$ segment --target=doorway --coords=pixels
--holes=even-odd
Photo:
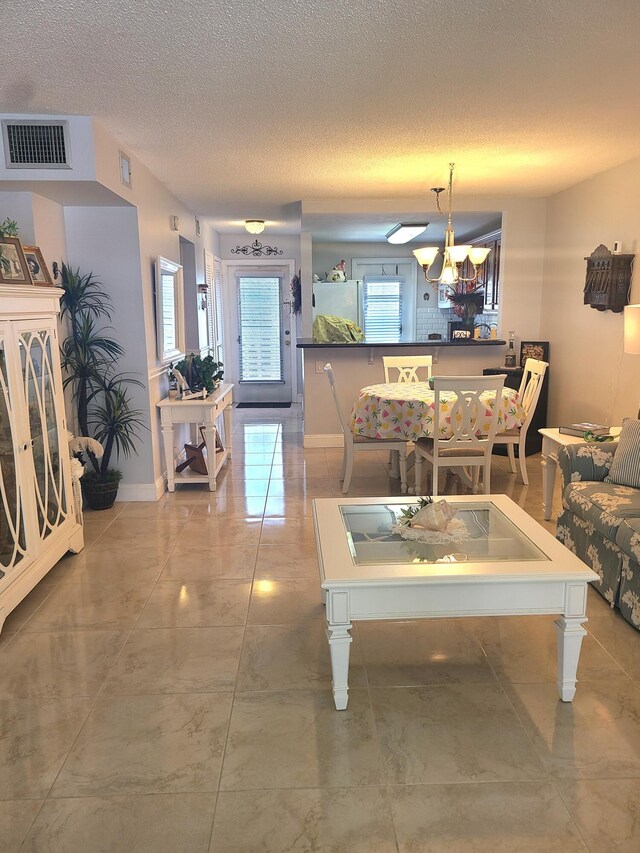
[[[225,371],[235,385],[234,398],[239,403],[290,403],[293,395],[292,380],[292,351],[295,345],[293,341],[291,303],[289,296],[289,266],[262,264],[258,266],[228,265],[227,271],[234,309],[230,311],[231,340],[233,344],[232,368]]]

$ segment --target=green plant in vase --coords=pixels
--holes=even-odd
[[[479,290],[474,287],[468,290],[464,289],[464,284],[462,284],[459,289],[453,290],[446,295],[452,305],[452,309],[455,315],[462,319],[464,324],[473,327],[476,315],[482,313],[484,306],[484,290]]]
[[[179,371],[185,379],[192,392],[205,388],[209,394],[220,384],[224,374],[222,362],[217,362],[210,354],[204,357],[194,353],[191,353],[171,367]]]

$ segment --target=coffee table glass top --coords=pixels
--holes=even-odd
[[[399,521],[403,509],[416,503],[344,505],[339,507],[353,563],[357,565],[451,562],[470,562],[545,561],[549,559],[492,501],[480,500],[452,506],[457,510],[455,519],[463,522],[466,528],[459,541],[441,543],[406,540],[391,532],[392,525]]]

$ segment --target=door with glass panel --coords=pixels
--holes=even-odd
[[[237,307],[237,357],[235,361],[237,373],[237,382],[234,398],[239,402],[291,402],[291,349],[292,343],[290,305],[286,298],[284,286],[285,278],[284,270],[275,269],[236,269],[235,284]]]
[[[63,397],[59,385],[61,379],[56,325],[49,320],[13,324],[19,353],[18,361],[28,417],[28,424],[31,465],[24,482],[31,481],[32,494],[35,498],[37,533],[39,540],[46,540],[67,521],[71,522],[68,465],[68,444],[64,414],[61,409]]]

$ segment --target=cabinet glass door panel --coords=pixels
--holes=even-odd
[[[16,462],[16,455],[19,451],[16,444],[15,424],[10,393],[5,349],[6,345],[3,332],[0,330],[0,578],[11,568],[15,566],[24,558],[26,551],[25,531],[21,497]]]
[[[37,507],[37,517],[40,536],[44,539],[63,522],[68,512],[61,460],[61,442],[64,442],[66,453],[66,436],[60,436],[55,406],[55,379],[52,362],[52,347],[57,346],[50,329],[21,332],[19,338],[20,357],[28,414],[35,475],[35,492]]]

